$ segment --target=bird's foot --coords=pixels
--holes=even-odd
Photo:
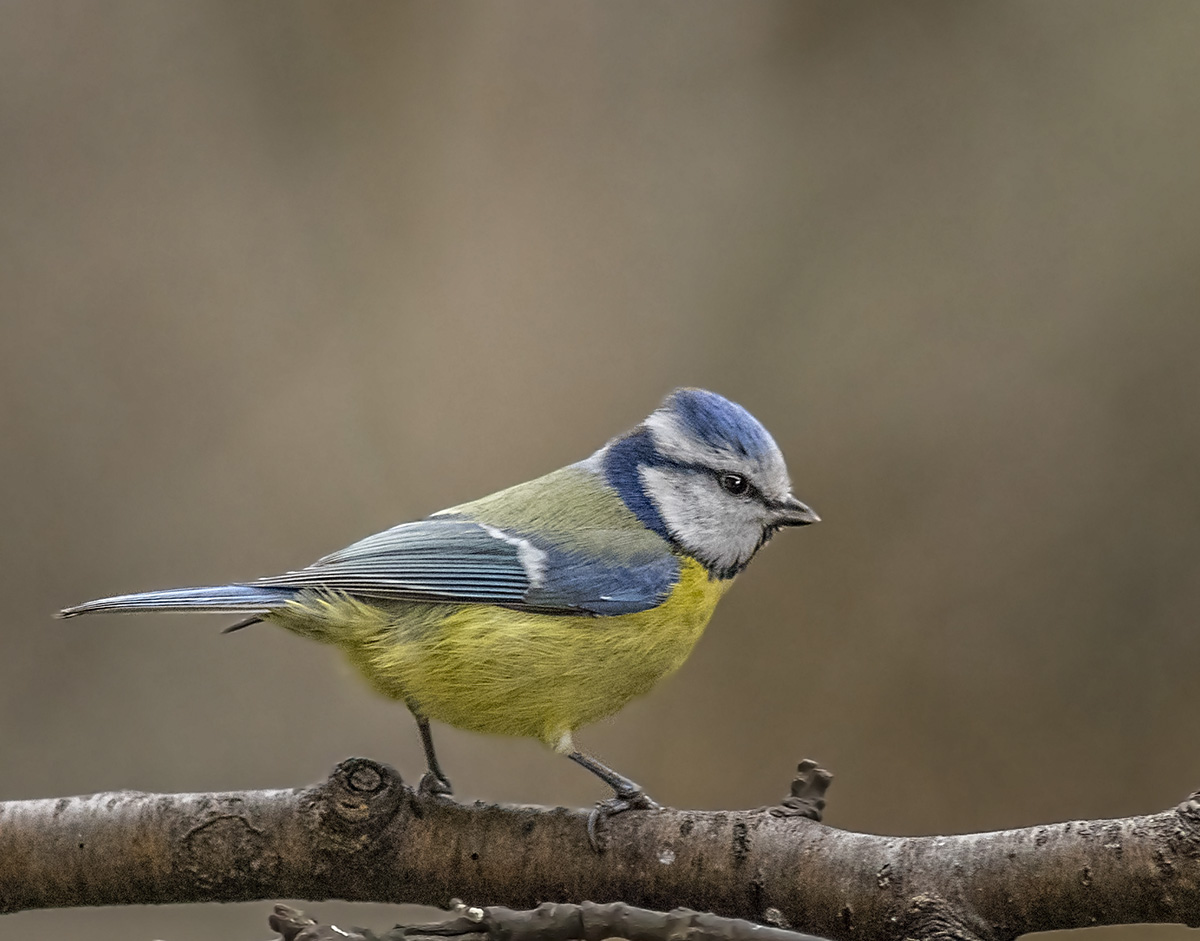
[[[420,797],[450,797],[454,793],[450,781],[443,776],[427,770],[422,776],[419,782],[417,792]]]
[[[607,822],[612,816],[630,810],[654,810],[661,809],[660,805],[650,798],[639,786],[618,789],[613,797],[598,802],[590,813],[587,822],[587,831],[590,845],[596,853],[602,853],[607,845]]]

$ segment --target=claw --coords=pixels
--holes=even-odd
[[[604,852],[606,841],[602,841],[600,831],[607,823],[608,819],[617,814],[630,810],[656,810],[661,809],[660,805],[639,789],[618,791],[613,797],[598,802],[589,814],[587,822],[587,831],[590,845],[598,855]]]
[[[450,797],[454,792],[448,779],[437,775],[431,771],[426,771],[422,776],[419,782],[417,792],[421,797]]]

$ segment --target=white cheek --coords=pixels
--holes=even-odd
[[[647,493],[656,505],[667,527],[680,543],[686,547],[691,547],[704,540],[707,533],[711,532],[716,521],[705,508],[698,481],[656,468],[641,468],[640,473]]]
[[[700,559],[719,568],[733,568],[748,561],[762,540],[762,524],[751,504],[731,499],[716,489],[715,481],[702,475],[672,472],[659,468],[642,468],[640,472],[645,490],[658,509],[668,529],[683,548]]]

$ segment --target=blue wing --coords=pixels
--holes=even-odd
[[[159,591],[102,599],[62,611],[64,617],[95,611],[193,610],[251,614],[253,620],[285,604],[301,590],[340,592],[369,599],[496,604],[524,610],[573,614],[618,615],[648,610],[664,602],[680,577],[680,561],[664,538],[642,525],[589,460],[423,520],[400,525],[359,541],[300,570],[246,584]]]
[[[361,540],[300,570],[257,581],[255,586],[333,591],[371,599],[494,604],[535,611],[616,615],[648,610],[664,601],[679,578],[679,561],[665,542],[649,541],[624,529],[588,529],[585,539],[560,540],[501,528],[455,515],[438,515],[425,520],[403,524]],[[614,551],[601,553],[602,545]]]

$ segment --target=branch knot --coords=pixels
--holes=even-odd
[[[792,782],[789,795],[777,806],[770,808],[770,815],[778,817],[802,817],[821,822],[825,805],[825,794],[833,779],[832,773],[819,767],[817,762],[806,758],[797,765],[797,773]]]
[[[929,894],[919,894],[912,897],[901,920],[903,931],[897,935],[907,939],[919,939],[923,941],[981,941],[981,935],[970,927],[962,913],[941,896]]]
[[[1181,826],[1193,842],[1200,842],[1200,790],[1191,794],[1187,800],[1178,805],[1176,812]]]
[[[335,839],[340,850],[355,852],[365,847],[391,823],[405,797],[411,794],[411,790],[405,787],[399,773],[390,766],[364,758],[355,757],[343,761],[336,766],[327,781],[312,791],[318,810],[318,817],[329,835]]]

